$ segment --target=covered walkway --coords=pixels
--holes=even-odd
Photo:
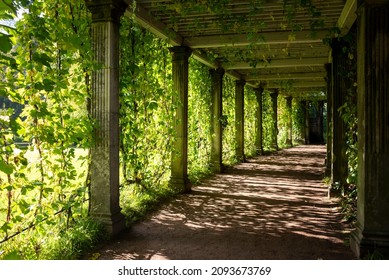
[[[100,250],[100,259],[354,259],[353,255],[349,248],[348,241],[349,232],[342,221],[336,202],[327,199],[327,187],[322,183],[326,150],[325,146],[308,145],[291,148],[270,155],[257,157],[235,166],[222,174],[218,174],[204,181],[201,185],[193,186],[190,194],[182,195],[165,205],[146,220],[123,232],[115,239]]]

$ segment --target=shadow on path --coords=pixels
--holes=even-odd
[[[205,181],[201,185],[195,186],[190,194],[183,195],[163,207],[146,220],[133,226],[100,250],[100,259],[354,259],[351,251],[345,244],[348,234],[345,226],[342,222],[336,203],[327,198],[327,189],[322,182],[325,153],[325,146],[299,146],[272,154],[251,159]]]

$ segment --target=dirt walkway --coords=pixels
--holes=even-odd
[[[325,146],[301,146],[281,151],[272,155],[258,157],[238,165],[224,173],[215,176],[194,187],[192,193],[184,195],[164,206],[147,220],[135,225],[100,250],[100,259],[354,259],[351,251],[345,244],[348,235],[335,202],[328,200],[326,187],[322,183],[325,153]]]

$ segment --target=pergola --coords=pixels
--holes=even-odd
[[[231,0],[222,5],[211,4],[206,8],[197,3],[208,3],[212,1],[132,0],[85,0],[92,14],[92,36],[95,59],[105,67],[93,73],[92,88],[92,114],[100,124],[96,134],[97,142],[92,150],[92,193],[91,197],[92,215],[103,222],[111,234],[115,234],[125,227],[119,205],[119,125],[118,121],[119,101],[119,70],[119,21],[121,16],[133,16],[137,22],[160,38],[166,39],[171,45],[174,90],[181,105],[176,108],[175,137],[171,168],[171,185],[183,191],[190,191],[187,176],[187,128],[188,60],[190,56],[209,66],[212,79],[212,137],[211,166],[215,172],[221,172],[222,136],[221,126],[223,75],[228,75],[236,79],[236,133],[238,158],[244,159],[243,126],[244,85],[255,88],[258,99],[258,107],[262,107],[261,96],[264,90],[271,91],[274,102],[280,92],[290,99],[296,96],[308,97],[312,93],[322,92],[327,99],[328,117],[332,123],[328,141],[328,162],[333,184],[343,180],[344,158],[344,130],[338,109],[342,104],[345,86],[337,71],[345,55],[337,44],[324,44],[323,39],[334,42],[334,26],[338,31],[335,36],[342,37],[356,24],[358,31],[357,38],[359,149],[358,210],[358,225],[351,239],[351,247],[358,256],[363,256],[377,249],[386,255],[389,251],[389,173],[385,170],[389,165],[389,68],[389,0],[313,0],[309,1],[257,0]],[[293,7],[296,2],[305,3],[306,9]],[[257,146],[261,149],[261,132],[259,128]],[[321,12],[320,17],[316,17],[316,10]],[[259,122],[261,126],[261,114],[258,114]]]

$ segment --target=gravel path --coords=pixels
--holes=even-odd
[[[195,186],[190,194],[183,195],[165,205],[146,220],[133,226],[99,250],[100,259],[313,259],[355,259],[346,243],[349,232],[342,221],[336,202],[328,199],[326,186],[322,182],[326,147],[313,145],[290,148],[271,155],[257,157],[235,166],[224,173],[216,175],[204,181],[201,185]]]

